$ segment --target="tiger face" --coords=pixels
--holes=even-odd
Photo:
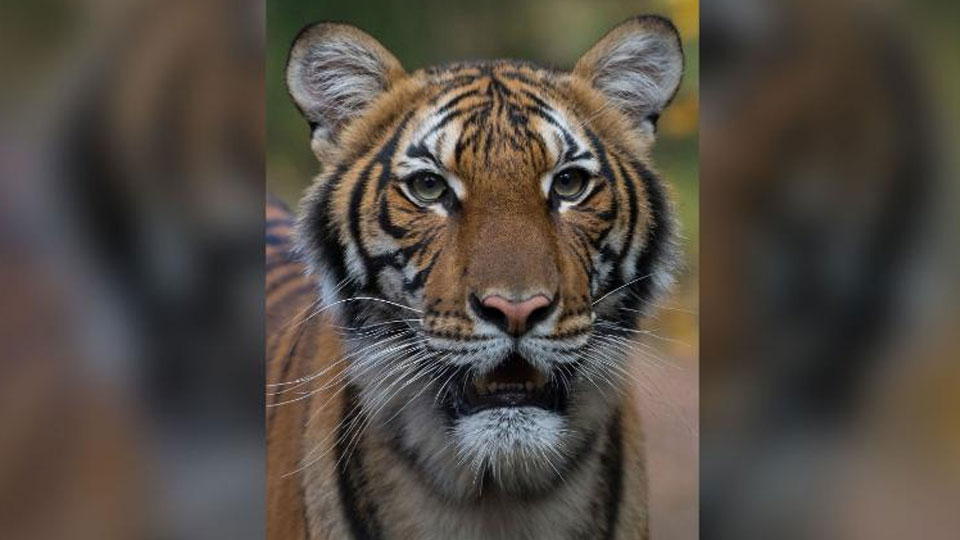
[[[517,61],[473,62],[405,72],[398,61],[372,38],[351,26],[322,23],[305,28],[293,45],[286,74],[290,94],[312,128],[312,147],[323,169],[301,204],[297,242],[319,283],[321,309],[332,311],[344,335],[347,380],[365,419],[355,430],[380,429],[388,443],[439,492],[455,500],[473,499],[492,489],[515,494],[535,494],[549,489],[591,449],[592,437],[613,419],[627,384],[624,341],[653,297],[669,285],[675,259],[675,229],[669,196],[648,162],[658,116],[677,90],[684,60],[673,24],[657,16],[628,20],[604,36],[568,73]]]

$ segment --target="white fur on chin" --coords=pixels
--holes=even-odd
[[[461,461],[472,469],[478,477],[488,471],[499,486],[509,491],[519,489],[543,479],[559,475],[558,468],[565,457],[565,437],[568,422],[561,416],[537,407],[506,407],[486,410],[458,419],[452,433]]]

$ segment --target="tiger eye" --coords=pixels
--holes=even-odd
[[[583,191],[586,187],[588,178],[585,171],[578,169],[568,169],[555,175],[551,188],[554,193],[560,198],[566,200],[576,199]]]
[[[446,192],[447,186],[443,178],[436,174],[428,173],[423,173],[415,176],[408,181],[408,186],[411,193],[422,202],[427,203],[433,203],[438,201]]]

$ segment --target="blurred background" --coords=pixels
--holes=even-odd
[[[698,359],[698,254],[699,245],[698,202],[699,29],[697,0],[607,0],[586,2],[573,0],[458,2],[437,0],[316,3],[287,0],[267,0],[267,188],[293,207],[320,168],[309,146],[309,129],[287,94],[284,73],[289,47],[302,26],[320,20],[344,21],[365,30],[393,53],[408,71],[457,60],[492,58],[520,58],[568,70],[609,29],[631,16],[654,12],[671,18],[681,33],[687,64],[679,93],[660,121],[653,162],[675,191],[683,229],[686,266],[673,296],[663,299],[656,315],[642,324],[649,333],[633,362],[633,371],[642,382],[640,404],[646,426],[650,482],[651,528],[655,539],[687,539],[695,537],[698,529]]]
[[[960,9],[955,1],[861,2],[850,0],[710,0],[702,5],[701,232],[702,257],[701,462],[701,536],[735,540],[830,538],[958,538],[960,523],[960,340],[958,336],[958,226],[957,137],[960,70]]]
[[[13,1],[0,5],[0,304],[0,539],[262,539],[264,530],[263,371],[264,5],[250,0]]]

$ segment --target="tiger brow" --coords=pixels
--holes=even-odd
[[[577,154],[573,154],[579,147],[576,148],[568,148],[562,160],[566,162],[572,162],[581,160],[590,159],[594,158],[594,154],[588,150],[584,150]]]
[[[555,132],[554,139],[558,146],[564,148],[563,154],[559,156],[556,165],[574,162],[582,160],[594,159],[595,155],[588,149],[584,149],[564,126],[556,125],[559,134]]]
[[[412,159],[425,159],[431,162],[439,169],[443,169],[442,165],[438,159],[430,152],[425,143],[426,142],[422,140],[417,143],[407,148],[406,155]]]

